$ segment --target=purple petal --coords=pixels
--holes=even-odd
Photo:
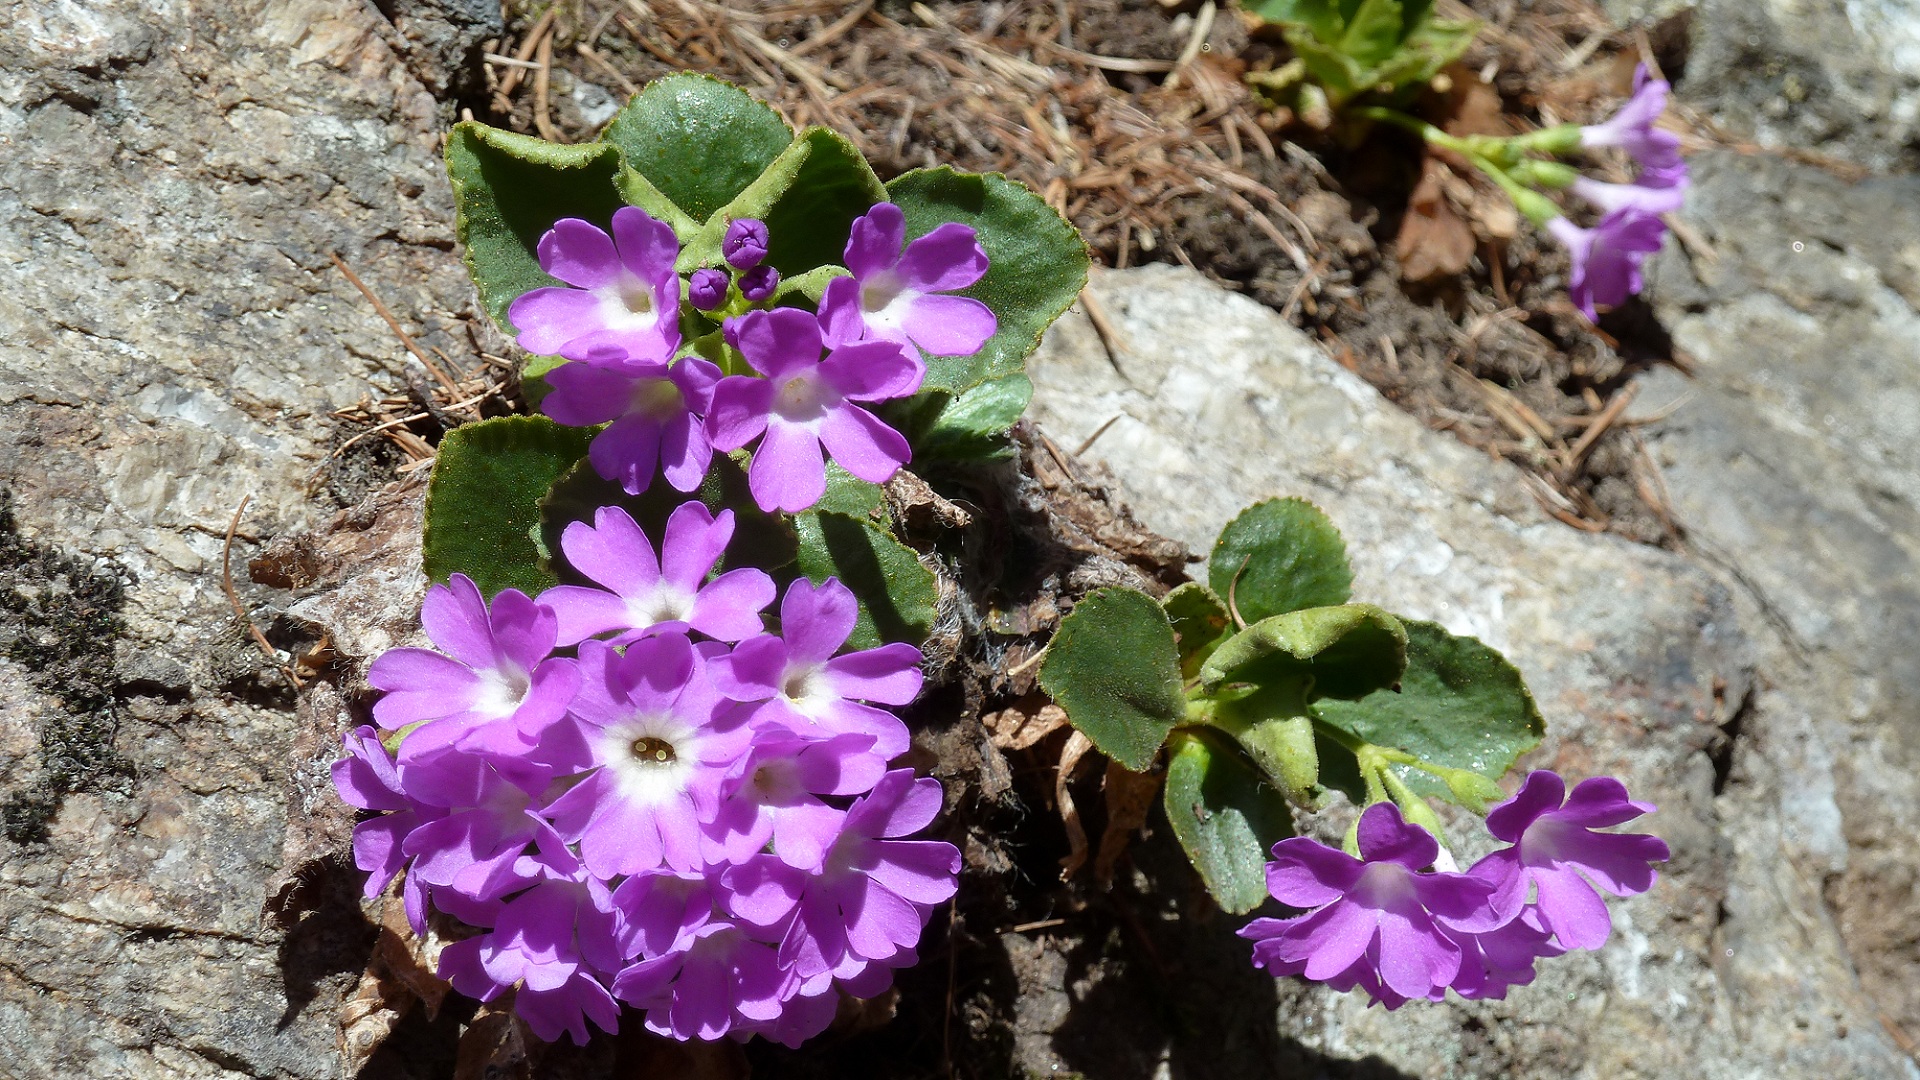
[[[368,668],[369,685],[388,692],[374,705],[374,717],[379,726],[392,730],[422,720],[435,719],[464,712],[472,703],[482,686],[481,677],[457,661],[429,650],[397,647],[384,653]]]
[[[859,401],[876,401],[908,396],[918,391],[925,375],[924,363],[887,342],[873,341],[841,346],[833,350],[819,365],[819,376],[846,398]]]
[[[997,319],[985,304],[967,297],[932,295],[921,295],[902,302],[907,306],[899,325],[920,349],[937,356],[967,356],[979,351],[997,331]]]
[[[626,374],[589,364],[573,363],[554,368],[543,376],[553,390],[541,401],[541,411],[559,423],[571,426],[591,426],[615,420],[626,413],[633,380]]]
[[[781,861],[799,870],[815,870],[820,867],[828,851],[840,836],[844,813],[824,804],[812,803],[783,808],[774,813],[773,834],[774,852]]]
[[[780,694],[788,662],[788,649],[785,641],[774,635],[761,635],[741,641],[729,654],[710,661],[709,671],[720,692],[733,700],[747,702],[764,700]]]
[[[553,609],[557,622],[557,642],[562,646],[570,646],[607,631],[628,628],[632,620],[627,600],[601,589],[562,585],[548,589],[541,594],[539,602]]]
[[[485,600],[475,583],[464,574],[453,574],[446,585],[435,585],[429,588],[422,606],[422,624],[431,641],[461,663],[474,668],[490,668],[494,661],[494,646],[491,621]]]
[[[1293,951],[1302,954],[1307,964],[1302,974],[1309,979],[1324,980],[1347,969],[1367,951],[1378,933],[1380,912],[1352,900],[1342,900],[1303,920],[1287,937],[1294,939]]]
[[[836,348],[861,340],[865,336],[866,328],[860,304],[860,285],[853,277],[834,277],[826,286],[819,309],[819,318],[825,347]]]
[[[683,412],[666,422],[660,431],[659,456],[665,476],[671,486],[682,492],[692,492],[698,488],[711,462],[712,448],[703,422],[690,412]]]
[[[860,651],[829,659],[824,666],[825,682],[840,697],[897,705],[908,705],[918,694],[925,678],[920,667],[923,657],[919,648],[903,643],[893,643],[879,648]]]
[[[764,629],[759,613],[772,603],[776,594],[776,586],[765,572],[751,568],[741,568],[721,574],[698,593],[686,620],[695,629],[711,637],[726,641],[738,641],[761,634]]]
[[[818,438],[836,462],[857,478],[874,483],[884,483],[911,457],[911,450],[905,438],[867,411],[855,406],[844,404],[827,408],[819,427]]]
[[[1427,997],[1436,986],[1443,986],[1452,981],[1458,972],[1461,958],[1458,948],[1441,936],[1423,916],[1417,919],[1398,911],[1384,911],[1380,917],[1379,969],[1383,984],[1411,999]]]
[[[835,578],[830,578],[816,586],[805,579],[798,579],[789,585],[780,610],[781,636],[787,642],[791,665],[810,666],[822,664],[836,652],[852,633],[858,618],[858,602],[849,588]]]
[[[989,261],[972,227],[949,221],[907,245],[895,269],[910,289],[924,293],[948,292],[969,287],[981,279],[989,269]]]
[[[615,211],[612,221],[614,242],[617,248],[619,261],[636,276],[651,284],[673,274],[674,263],[679,253],[678,241],[671,227],[652,218],[639,208],[628,206]],[[677,294],[673,299],[677,304]]]
[[[823,346],[818,317],[801,309],[784,307],[766,311],[751,311],[740,317],[737,330],[738,348],[755,370],[776,382],[801,370],[809,369],[819,362]]]
[[[595,436],[589,446],[589,459],[598,475],[607,480],[619,484],[628,495],[640,495],[649,487],[661,455],[663,428],[655,419],[642,415],[627,415],[619,418]],[[582,365],[566,365],[561,370]]]
[[[1398,863],[1410,870],[1418,870],[1431,865],[1438,856],[1439,846],[1434,837],[1422,827],[1406,822],[1397,806],[1389,802],[1371,804],[1362,812],[1357,831],[1358,846],[1364,860],[1370,863],[1388,861]]]
[[[618,282],[621,268],[613,238],[592,223],[577,218],[562,218],[538,242],[537,252],[540,265],[548,274],[580,289],[593,289]]]
[[[916,832],[930,824],[938,814],[942,804],[941,785],[932,778],[915,779],[910,769],[898,769],[885,775],[871,794],[857,801],[848,812],[847,831],[856,835],[875,837],[900,837]]]
[[[569,342],[604,329],[605,323],[600,300],[592,294],[581,290],[559,287],[541,287],[522,294],[513,301],[508,310],[509,321],[518,331],[517,342],[523,350],[540,355],[556,355]]]
[[[1621,824],[1656,810],[1655,805],[1631,800],[1624,784],[1614,777],[1594,777],[1582,781],[1574,787],[1565,804],[1554,815],[1557,819],[1588,828],[1601,828]]]
[[[583,522],[571,522],[562,533],[561,546],[568,563],[573,569],[623,597],[638,597],[649,593],[660,579],[660,568],[652,544],[631,516],[623,508],[610,506],[597,509],[592,527]]]
[[[711,407],[706,419],[707,431],[713,448],[728,452],[742,447],[766,431],[773,401],[774,387],[768,380],[743,376],[730,376],[721,380],[714,388]]]
[[[819,437],[805,428],[776,418],[767,424],[766,434],[754,455],[749,470],[749,489],[761,510],[795,513],[811,508],[825,492],[825,465]]]
[[[902,945],[917,940],[922,922],[922,914],[914,906],[867,878],[853,878],[850,893],[855,900],[845,911],[848,944],[854,953],[866,959],[883,960],[897,952]]]
[[[1517,842],[1528,827],[1543,814],[1560,808],[1566,793],[1564,781],[1552,771],[1536,770],[1528,775],[1521,788],[1514,797],[1491,808],[1486,819],[1488,831],[1497,838],[1510,843]]]
[[[724,510],[716,517],[698,500],[689,500],[676,507],[669,516],[665,526],[662,547],[662,579],[687,593],[697,592],[707,575],[720,560],[734,532],[734,516],[732,510]]]
[[[874,845],[881,853],[880,859],[866,870],[872,878],[894,893],[916,904],[931,905],[942,903],[955,895],[961,862],[960,852],[953,844],[937,841],[914,841],[894,840]]]
[[[1611,920],[1604,903],[1594,888],[1570,868],[1547,869],[1537,868],[1531,873],[1538,890],[1537,909],[1562,946],[1573,949],[1597,949],[1604,945],[1611,931]]]
[[[490,616],[494,643],[498,656],[510,662],[524,672],[529,672],[552,653],[556,638],[555,617],[551,611],[538,605],[518,589],[505,589],[493,599]],[[487,667],[497,667],[497,662],[490,660]]]
[[[900,258],[905,238],[904,214],[896,204],[879,203],[852,223],[849,240],[844,252],[845,264],[855,277],[862,280],[893,267]]]
[[[1341,851],[1304,837],[1295,837],[1277,842],[1272,851],[1273,859],[1265,866],[1269,894],[1282,903],[1298,908],[1314,908],[1330,903],[1354,888],[1366,865]]]
[[[1671,854],[1667,844],[1658,837],[1646,834],[1617,834],[1589,833],[1577,854],[1571,854],[1563,861],[1578,867],[1598,886],[1617,896],[1630,896],[1645,892],[1652,887],[1657,875],[1649,864],[1669,860]]]

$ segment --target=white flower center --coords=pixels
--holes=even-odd
[[[524,700],[530,688],[530,676],[516,665],[503,659],[498,667],[478,671],[481,683],[470,710],[489,720],[504,718],[516,712]]]
[[[664,420],[684,411],[684,398],[678,386],[670,378],[636,379],[629,396],[628,413]]]
[[[796,710],[811,718],[816,718],[823,709],[838,697],[828,687],[819,667],[789,667],[783,679],[782,695]]]
[[[774,411],[790,421],[804,421],[816,418],[824,411],[823,407],[830,397],[830,392],[812,372],[792,376],[780,385],[775,394]]]
[[[695,728],[670,715],[636,717],[603,730],[604,752],[608,767],[615,774],[620,796],[643,806],[665,801],[684,790],[696,767],[693,754],[698,734]]]
[[[684,621],[689,614],[693,601],[693,596],[661,579],[649,594],[628,600],[629,621],[635,629],[643,629],[665,622]]]
[[[652,285],[629,272],[623,270],[618,281],[592,290],[599,302],[601,320],[607,329],[621,331],[649,330],[657,326],[663,313],[657,310]]]

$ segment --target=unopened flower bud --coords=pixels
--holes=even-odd
[[[712,311],[723,305],[726,299],[729,282],[728,273],[709,267],[694,271],[689,280],[689,298],[694,307],[704,311]]]
[[[735,220],[729,224],[721,245],[722,254],[728,264],[741,271],[753,269],[763,261],[768,253],[769,237],[767,226],[760,220],[747,218]]]
[[[739,286],[742,294],[748,301],[759,302],[771,299],[780,281],[780,276],[777,270],[769,265],[759,265],[743,273],[739,279]]]

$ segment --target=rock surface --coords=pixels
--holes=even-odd
[[[281,790],[293,720],[283,675],[263,664],[221,591],[222,541],[234,509],[250,494],[233,549],[243,598],[258,598],[243,570],[259,539],[297,530],[333,512],[324,491],[336,409],[403,385],[398,342],[327,259],[339,252],[429,344],[467,358],[470,289],[450,247],[450,199],[437,160],[436,103],[395,49],[406,47],[372,4],[325,0],[180,5],[147,0],[5,1],[0,14],[0,245],[13,269],[0,293],[0,486],[13,494],[0,625],[0,790],[8,835],[0,846],[0,1075],[28,1077],[332,1077],[340,1074],[336,1005],[359,972],[328,969],[320,959],[371,945],[372,929],[350,920],[284,936],[261,926],[263,884],[278,865],[285,816]],[[411,4],[420,41],[429,5]]]
[[[1409,1075],[1667,1076],[1680,1060],[1693,1076],[1810,1075],[1901,1076],[1913,1067],[1876,1020],[1817,883],[1781,857],[1784,827],[1772,807],[1807,797],[1793,782],[1798,748],[1766,727],[1781,711],[1743,708],[1759,674],[1772,687],[1784,676],[1765,665],[1768,624],[1745,610],[1728,581],[1696,560],[1560,526],[1537,508],[1516,470],[1485,459],[1394,409],[1265,307],[1221,292],[1182,269],[1161,266],[1096,276],[1092,291],[1125,345],[1111,356],[1085,317],[1063,319],[1032,363],[1036,420],[1063,447],[1074,447],[1119,416],[1078,460],[1106,471],[1144,524],[1204,552],[1231,515],[1257,499],[1301,494],[1320,504],[1345,531],[1356,568],[1355,597],[1478,636],[1504,650],[1526,674],[1550,723],[1548,741],[1528,761],[1576,775],[1616,774],[1662,809],[1650,822],[1677,852],[1654,892],[1615,906],[1617,930],[1605,950],[1545,963],[1540,981],[1500,1002],[1412,1006],[1390,1015],[1319,987],[1283,985],[1278,1026],[1332,1059],[1372,1054]],[[1727,783],[1725,741],[1743,735],[1737,783]],[[1038,1051],[1025,1065],[1044,1072],[1051,1063]],[[1874,882],[1898,886],[1885,867]]]

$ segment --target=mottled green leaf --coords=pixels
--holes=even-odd
[[[776,112],[732,84],[701,74],[674,74],[647,84],[608,124],[601,135],[605,143],[618,149],[626,164],[697,222],[704,222],[748,187],[793,140],[793,132]]]
[[[1352,577],[1342,536],[1323,511],[1300,498],[1266,500],[1242,511],[1222,532],[1209,559],[1208,580],[1216,596],[1231,599],[1233,609],[1249,624],[1294,610],[1345,604],[1350,597]]]
[[[800,545],[795,565],[801,574],[817,584],[833,576],[851,589],[860,602],[860,617],[847,647],[851,649],[874,648],[890,642],[922,643],[937,613],[938,591],[936,575],[920,562],[916,553],[875,522],[834,512],[808,511],[793,518]]]
[[[594,429],[564,427],[544,417],[517,416],[487,420],[453,429],[441,440],[426,499],[422,567],[429,579],[443,583],[453,572],[468,574],[488,596],[508,587],[533,595],[558,581],[544,565],[534,538],[540,519],[540,503],[554,482],[584,457]]]
[[[1313,706],[1323,721],[1353,736],[1379,746],[1401,749],[1431,764],[1467,771],[1492,782],[1502,778],[1520,756],[1539,744],[1545,725],[1519,671],[1497,651],[1472,637],[1454,636],[1436,624],[1410,620],[1404,622],[1407,636],[1407,666],[1398,691],[1381,690],[1352,701],[1320,701]],[[1399,775],[1419,794],[1447,798],[1472,808],[1491,796],[1490,789],[1462,776],[1452,784],[1422,772],[1398,766]]]
[[[1222,643],[1201,667],[1200,684],[1210,695],[1229,682],[1275,686],[1304,676],[1312,679],[1309,700],[1322,697],[1357,698],[1395,685],[1405,668],[1407,635],[1398,619],[1375,606],[1358,604],[1308,609],[1275,616],[1252,625]]]
[[[1231,624],[1226,606],[1210,588],[1197,582],[1187,582],[1172,590],[1161,602],[1176,634],[1182,677],[1190,679],[1197,675],[1201,665],[1225,637]]]
[[[1291,814],[1285,800],[1238,750],[1213,733],[1183,728],[1172,735],[1164,804],[1170,826],[1212,895],[1225,911],[1239,916],[1257,908],[1268,898],[1264,867],[1273,845],[1293,835]]]
[[[1066,711],[1071,722],[1101,751],[1136,773],[1148,770],[1170,730],[1186,716],[1173,629],[1160,605],[1142,592],[1118,587],[1098,590],[1083,598],[1061,623],[1050,644],[1038,678],[1043,688]]]

